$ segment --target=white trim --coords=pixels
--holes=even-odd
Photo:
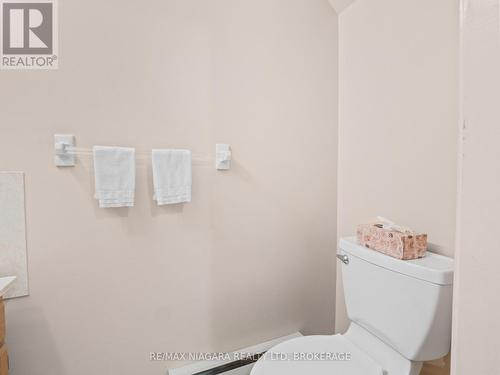
[[[460,288],[461,248],[461,234],[462,230],[461,226],[462,208],[461,200],[462,194],[464,146],[464,142],[466,134],[466,125],[464,105],[464,35],[464,25],[467,14],[467,0],[460,0],[459,11],[459,38],[460,36],[459,48],[459,125],[458,148],[457,185],[456,208],[455,251],[454,255],[455,263],[453,290],[452,322],[451,353],[451,374],[456,374],[456,362],[458,354],[457,348],[458,338],[459,302],[460,296],[459,292]]]
[[[225,364],[230,363],[230,361],[201,361],[180,368],[172,369],[168,369],[168,375],[191,375],[194,373],[208,370]],[[233,353],[242,352],[250,354],[255,354],[264,352],[270,349],[280,343],[302,336],[301,332],[298,332],[282,337],[277,338],[266,342],[232,352]]]

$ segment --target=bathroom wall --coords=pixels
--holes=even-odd
[[[8,336],[12,375],[164,374],[166,367],[180,364],[149,362],[150,351],[199,352],[232,350],[299,330],[305,333],[330,333],[334,331],[336,214],[337,115],[337,17],[327,0],[154,0],[147,2],[91,1],[60,2],[60,69],[56,71],[0,71],[0,170],[21,170],[26,172],[27,237],[31,296],[7,302]],[[75,133],[79,147],[89,147],[95,144],[133,146],[140,150],[162,147],[188,148],[203,155],[213,153],[215,143],[230,143],[235,156],[232,171],[216,172],[212,164],[195,166],[192,204],[158,208],[152,200],[150,164],[146,156],[138,159],[135,208],[99,210],[93,196],[92,164],[89,156],[79,157],[77,167],[58,170],[53,163],[53,133]]]
[[[29,295],[27,267],[26,229],[24,175],[23,172],[0,172],[0,275],[9,275],[17,277],[4,295],[3,299],[25,296]]]
[[[458,134],[458,0],[357,0],[339,16],[339,110],[338,237],[355,235],[356,225],[380,215],[428,234],[433,250],[452,257],[454,250],[456,186],[456,154]],[[338,274],[337,291],[336,331],[343,332],[348,324],[345,309],[341,278]]]
[[[454,331],[452,347],[452,374],[457,375],[487,375],[500,373],[500,363],[498,345],[500,298],[498,291],[498,267],[500,256],[498,249],[496,228],[500,225],[498,214],[500,207],[500,182],[497,163],[500,158],[499,140],[500,136],[500,109],[498,105],[500,90],[500,46],[499,42],[500,12],[498,1],[471,0],[463,2],[462,37],[462,98],[463,102],[460,159],[461,163],[457,244],[457,261],[454,290]]]
[[[337,14],[341,14],[342,10],[343,11],[355,1],[356,0],[329,0],[330,3],[337,13]]]

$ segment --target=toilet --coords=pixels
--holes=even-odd
[[[453,259],[429,252],[424,258],[406,261],[399,260],[366,248],[357,244],[356,238],[345,238],[340,240],[338,257],[342,262],[342,271],[347,313],[351,325],[344,335],[322,336],[306,336],[292,339],[276,345],[257,361],[250,375],[293,375],[304,374],[327,375],[419,375],[423,362],[441,358],[449,352],[451,340],[452,289],[453,279]]]

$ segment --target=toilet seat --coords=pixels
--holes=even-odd
[[[306,336],[290,340],[279,344],[269,350],[255,365],[251,371],[251,375],[301,375],[305,374],[326,375],[383,375],[383,370],[381,366],[342,335],[333,336]],[[346,355],[350,354],[350,360]],[[316,354],[316,358],[311,357]]]

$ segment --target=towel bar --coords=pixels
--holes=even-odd
[[[61,167],[66,167],[75,166],[76,162],[75,156],[92,156],[93,152],[92,148],[75,147],[75,139],[74,135],[64,134],[56,134],[54,137],[55,165]],[[211,154],[193,153],[192,162],[193,160],[193,165],[209,166],[213,166],[213,163],[216,158],[216,154]],[[147,151],[145,150],[136,151],[137,156],[150,159],[151,157],[151,150]]]

